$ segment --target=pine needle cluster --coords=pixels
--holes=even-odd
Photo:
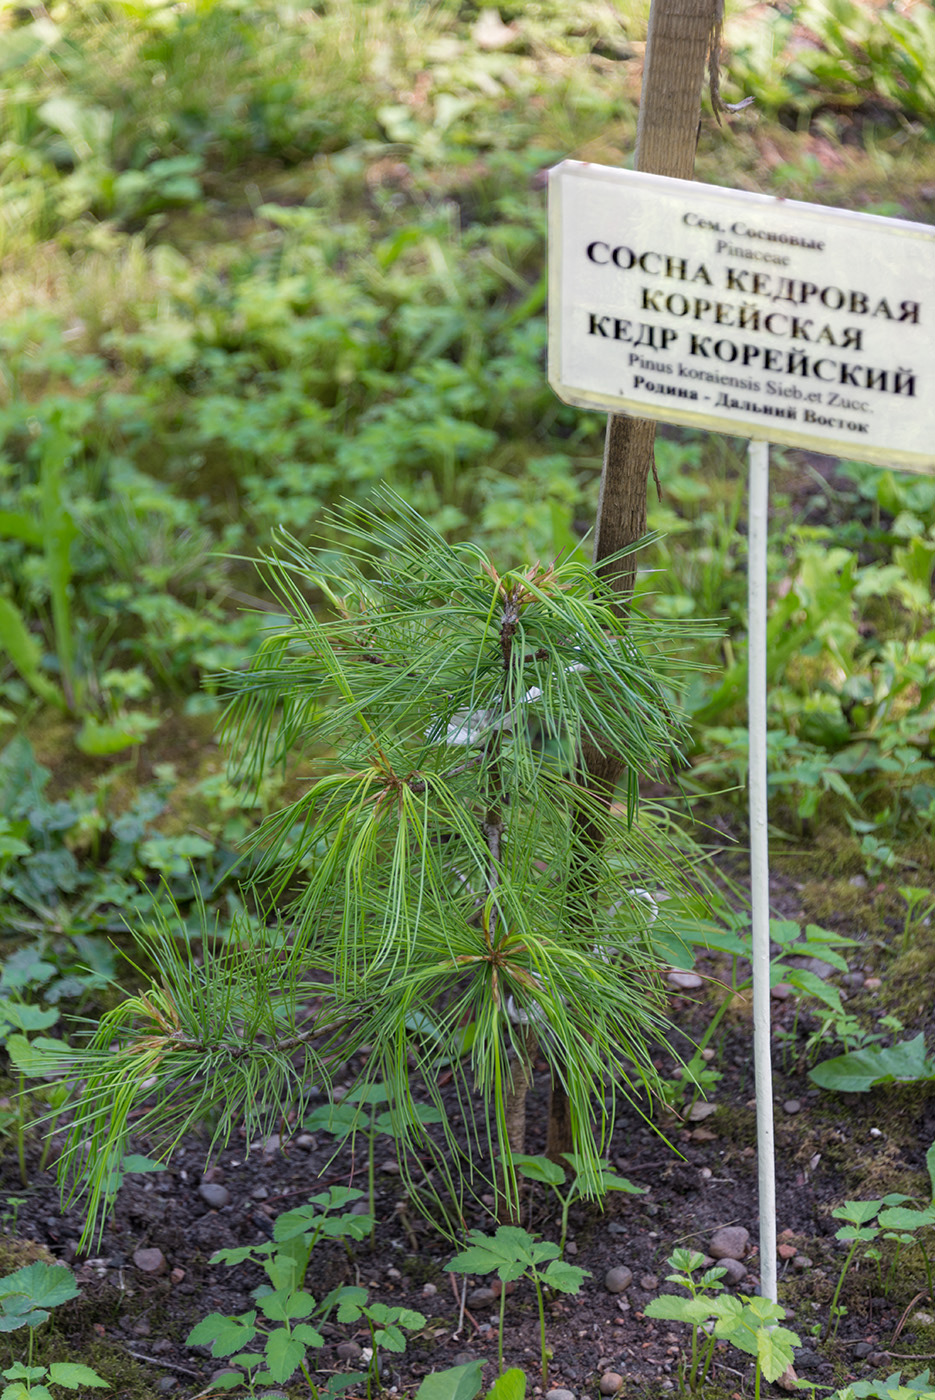
[[[477,547],[447,542],[389,493],[372,512],[354,508],[329,523],[341,531],[342,548],[308,549],[284,534],[264,567],[289,619],[266,639],[248,672],[235,676],[224,730],[244,782],[312,754],[314,774],[299,798],[264,822],[254,839],[260,874],[280,911],[267,945],[254,937],[193,971],[162,936],[154,947],[164,978],[159,994],[125,1003],[102,1028],[80,1063],[86,1086],[71,1145],[73,1166],[89,1142],[98,1165],[96,1206],[130,1125],[129,1111],[147,1105],[140,1127],[168,1129],[173,1140],[208,1110],[214,1115],[215,1140],[225,1141],[237,1120],[275,1116],[300,1099],[310,1076],[323,1088],[360,1046],[367,1046],[365,1079],[386,1085],[404,1161],[411,1147],[430,1154],[448,1190],[480,1189],[519,1144],[507,1109],[540,1057],[569,1101],[575,1152],[596,1168],[613,1126],[615,1096],[654,1076],[647,1042],[665,1028],[658,989],[658,935],[668,907],[647,902],[645,889],[673,891],[681,880],[680,857],[661,825],[638,820],[638,784],[670,769],[682,739],[672,679],[674,630],[631,611],[622,624],[606,583],[578,557],[501,572]],[[624,796],[618,804],[589,786],[579,758],[585,743],[618,753],[625,762]],[[433,1099],[443,1111],[441,1134],[427,1140],[415,1097]],[[450,1067],[461,1127],[450,1120],[439,1084],[440,1066]]]

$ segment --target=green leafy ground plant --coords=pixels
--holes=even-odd
[[[622,1192],[635,1195],[644,1194],[649,1188],[637,1186],[602,1163],[599,1168],[596,1181],[590,1174],[594,1170],[589,1162],[583,1162],[574,1154],[563,1154],[571,1169],[572,1176],[569,1184],[567,1170],[559,1164],[542,1155],[512,1154],[513,1166],[526,1180],[546,1184],[552,1189],[560,1205],[561,1217],[559,1253],[563,1255],[568,1234],[569,1212],[574,1202],[596,1194],[600,1199],[610,1192]]]
[[[547,1388],[549,1355],[546,1338],[544,1287],[573,1295],[579,1291],[588,1272],[559,1258],[560,1250],[556,1244],[540,1240],[519,1227],[503,1225],[491,1237],[476,1229],[469,1232],[469,1245],[445,1266],[449,1272],[484,1275],[495,1272],[501,1281],[498,1338],[498,1365],[503,1373],[504,1328],[507,1284],[525,1277],[533,1282],[537,1297],[540,1333],[540,1374],[543,1389]]]
[[[80,1295],[70,1269],[63,1265],[53,1265],[40,1261],[24,1267],[0,1280],[0,1333],[12,1332],[24,1327],[29,1329],[28,1355],[25,1362],[16,1362],[1,1373],[9,1383],[0,1394],[0,1400],[54,1400],[49,1385],[70,1392],[81,1392],[87,1388],[109,1388],[108,1384],[90,1367],[74,1362],[54,1362],[48,1367],[33,1364],[36,1330],[49,1319],[51,1310]]]
[[[725,1340],[755,1359],[755,1397],[759,1400],[762,1377],[773,1383],[793,1365],[795,1347],[801,1345],[798,1335],[780,1324],[786,1316],[785,1308],[762,1297],[733,1296],[719,1291],[723,1269],[708,1269],[697,1281],[693,1276],[704,1266],[704,1257],[695,1251],[675,1251],[669,1262],[676,1270],[668,1279],[687,1289],[689,1296],[665,1294],[651,1300],[644,1310],[646,1316],[689,1323],[693,1338],[689,1384],[694,1390],[703,1383],[710,1367],[717,1340]]]

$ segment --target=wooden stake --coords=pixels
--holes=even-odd
[[[638,123],[635,165],[638,170],[675,178],[692,179],[700,121],[700,99],[710,50],[719,30],[722,0],[652,0]],[[632,544],[646,533],[646,498],[648,474],[653,464],[654,423],[647,420],[611,415],[608,420],[595,541],[595,564]],[[623,606],[633,590],[636,565],[614,570],[613,585]]]

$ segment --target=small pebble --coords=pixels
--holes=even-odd
[[[747,1249],[749,1241],[749,1231],[743,1226],[728,1226],[720,1228],[712,1237],[708,1246],[708,1252],[714,1259],[721,1260],[728,1258],[738,1260],[742,1259]]]
[[[865,888],[867,884],[867,879],[865,875],[861,874],[857,874],[849,879],[849,885],[854,888]]]
[[[229,1204],[231,1200],[230,1192],[224,1186],[212,1183],[204,1183],[198,1188],[198,1193],[208,1206],[213,1209],[220,1209]]]
[[[620,1374],[613,1371],[606,1371],[601,1377],[599,1385],[600,1393],[605,1396],[615,1395],[623,1387],[623,1378]]]
[[[566,1389],[560,1388],[556,1388],[546,1392],[545,1400],[575,1400],[574,1393]]]
[[[160,1274],[165,1272],[167,1268],[166,1260],[161,1250],[157,1248],[142,1248],[135,1251],[133,1255],[133,1262],[140,1271],[145,1273]]]
[[[398,1162],[394,1159],[388,1159],[379,1165],[379,1170],[385,1174],[396,1175],[400,1173],[400,1168]]]
[[[869,977],[865,979],[864,986],[866,990],[871,991],[878,990],[882,985],[882,980],[878,977]]]
[[[913,1324],[917,1326],[928,1327],[935,1324],[935,1316],[925,1311],[919,1311],[914,1313],[911,1320]]]
[[[651,1274],[646,1274],[640,1277],[640,1287],[646,1291],[654,1291],[658,1289],[659,1285],[659,1281],[658,1276]]]
[[[858,989],[863,987],[865,982],[864,974],[858,971],[846,974],[843,980],[845,985],[854,988]]]
[[[619,1294],[629,1288],[633,1280],[633,1275],[631,1270],[625,1266],[617,1266],[608,1270],[605,1276],[605,1287],[611,1294]]]
[[[578,1246],[576,1242],[570,1239],[566,1244],[565,1249],[566,1255],[573,1256],[578,1254]]]
[[[472,1305],[476,1306],[488,1304],[494,1301],[496,1296],[491,1288],[487,1287],[478,1287],[468,1293],[468,1302]]]
[[[779,982],[771,987],[770,994],[773,999],[781,1001],[788,999],[793,994],[793,989],[790,984],[783,982]]]
[[[800,1113],[802,1106],[800,1100],[796,1099],[788,1099],[783,1104],[783,1108],[786,1113],[790,1115]]]
[[[431,1297],[436,1296],[438,1291],[437,1287],[434,1283],[428,1282],[423,1285],[422,1292],[422,1297]]]
[[[355,1362],[360,1359],[362,1352],[361,1346],[355,1341],[351,1340],[339,1342],[336,1348],[336,1354],[339,1360],[350,1362]]]
[[[175,1377],[167,1376],[162,1376],[157,1380],[155,1388],[161,1393],[168,1393],[177,1387],[178,1381]]]
[[[704,980],[696,973],[683,971],[673,971],[666,975],[670,986],[678,990],[693,990],[701,988]]]
[[[176,1267],[171,1270],[170,1277],[171,1281],[176,1285],[181,1284],[184,1280],[186,1275],[186,1271],[180,1267]]]
[[[311,1150],[317,1145],[315,1136],[309,1133],[300,1133],[294,1140],[295,1145],[299,1148],[305,1150]]]
[[[715,1103],[699,1101],[693,1104],[688,1114],[688,1120],[691,1122],[699,1122],[709,1117],[717,1112],[719,1106]]]
[[[793,1268],[799,1272],[803,1272],[811,1268],[813,1264],[812,1259],[805,1255],[796,1255],[793,1261]]]
[[[852,1354],[855,1359],[864,1359],[868,1357],[873,1349],[872,1344],[865,1342],[859,1342],[854,1346]]]
[[[785,1259],[791,1259],[795,1257],[797,1251],[794,1245],[784,1243],[779,1245],[777,1251],[780,1258]]]
[[[473,1362],[477,1359],[474,1353],[469,1350],[456,1353],[452,1358],[452,1365],[456,1366],[469,1364]]]
[[[258,1185],[252,1189],[250,1194],[252,1199],[259,1201],[266,1200],[270,1194],[268,1188],[262,1185]]]
[[[743,1282],[747,1275],[746,1266],[741,1262],[730,1257],[725,1257],[717,1260],[717,1266],[722,1268],[726,1271],[722,1277],[722,1282],[725,1286],[734,1287]]]

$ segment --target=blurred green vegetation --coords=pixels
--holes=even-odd
[[[32,9],[0,7],[0,747],[27,733],[61,797],[117,771],[126,800],[174,764],[166,820],[213,843],[232,825],[249,826],[208,737],[221,704],[219,674],[246,664],[275,608],[251,561],[279,525],[301,538],[337,500],[364,501],[379,483],[394,487],[448,538],[474,537],[506,567],[567,549],[594,524],[603,420],[557,401],[545,381],[544,172],[565,155],[625,164],[632,149],[648,5],[576,0],[486,6],[453,0],[338,0],[312,8],[285,0],[74,0]],[[930,833],[935,819],[933,751],[935,486],[925,479],[775,452],[770,732],[775,820],[798,838],[820,817],[850,832],[869,873],[900,869],[899,840]],[[722,54],[724,99],[754,103],[702,128],[697,171],[704,180],[928,220],[935,197],[935,14],[930,7],[812,0],[780,5],[729,5]],[[700,652],[690,694],[695,762],[683,785],[742,808],[745,770],[745,518],[743,444],[673,430],[658,443],[662,501],[651,501],[651,523],[664,537],[643,555],[640,598],[657,615],[721,619],[721,643]]]

